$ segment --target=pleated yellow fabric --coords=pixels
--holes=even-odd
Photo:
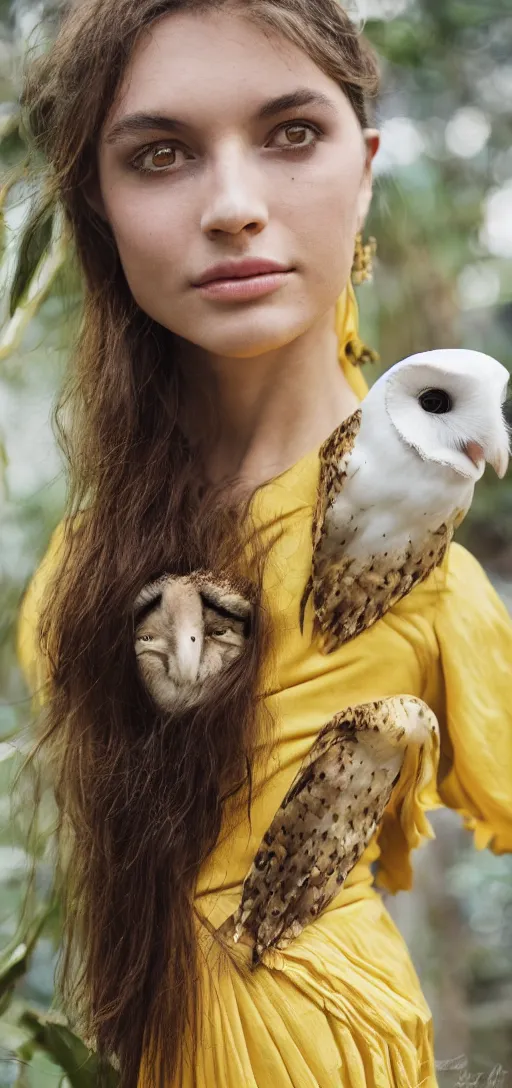
[[[264,833],[322,726],[343,707],[403,693],[423,698],[437,713],[441,729],[441,752],[435,737],[420,754],[409,752],[379,830],[333,902],[284,952],[268,952],[254,973],[240,972],[235,963],[249,964],[250,949],[241,945],[228,957],[198,920],[203,986],[203,1037],[194,1069],[187,1065],[179,1088],[385,1088],[431,1088],[436,1085],[431,1017],[406,947],[374,886],[374,867],[378,883],[392,891],[411,887],[411,851],[433,835],[426,812],[444,803],[458,810],[475,833],[476,844],[500,851],[512,849],[512,708],[508,686],[512,659],[512,628],[507,614],[479,565],[459,545],[452,546],[442,566],[370,629],[326,657],[312,641],[311,601],[306,611],[304,635],[298,628],[298,606],[311,565],[311,526],[319,474],[318,448],[260,489],[253,502],[253,516],[264,539],[283,531],[268,559],[263,594],[272,619],[274,648],[264,681],[274,725],[275,742],[270,762],[261,772],[263,787],[253,806],[251,824],[227,805],[218,845],[198,876],[197,911],[217,929],[238,905],[243,882]],[[19,658],[32,687],[43,681],[34,640],[40,594],[58,559],[62,531],[57,530],[45,561],[30,586],[21,611],[18,638]],[[358,396],[365,396],[362,375],[344,356],[344,346],[357,330],[357,310],[351,287],[337,306],[340,363]],[[143,1060],[138,1088],[150,1083]],[[446,773],[439,785],[440,759]]]

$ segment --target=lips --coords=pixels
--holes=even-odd
[[[287,266],[272,260],[256,258],[248,258],[240,260],[234,259],[217,263],[206,270],[194,285],[199,286],[215,281],[230,280],[253,277],[261,275],[286,272],[290,270]]]

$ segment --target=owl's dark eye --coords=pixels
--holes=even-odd
[[[419,404],[424,411],[431,414],[445,414],[451,411],[453,406],[452,397],[443,389],[432,388],[423,391],[419,396]]]

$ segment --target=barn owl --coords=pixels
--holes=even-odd
[[[213,685],[223,670],[240,655],[250,634],[252,605],[231,583],[202,572],[195,573],[181,577],[166,575],[145,586],[136,598],[134,606],[136,660],[141,677],[156,706],[167,714],[177,714],[200,704],[211,694]]]
[[[487,460],[502,478],[508,466],[509,436],[503,413],[509,374],[498,361],[479,352],[452,348],[416,354],[396,364],[375,383],[358,410],[335,431],[320,449],[320,482],[313,522],[313,570],[300,605],[300,621],[302,629],[306,603],[312,591],[315,629],[320,631],[322,649],[326,654],[372,625],[441,562],[447,547],[472,502],[475,483],[482,476]]]
[[[375,832],[399,776],[407,746],[422,746],[439,738],[437,719],[424,702],[411,696],[398,696],[349,708],[338,714],[322,729],[296,776],[262,841],[243,885],[240,905],[219,931],[227,941],[248,943],[252,948],[252,961],[255,966],[267,948],[284,949],[334,898]]]

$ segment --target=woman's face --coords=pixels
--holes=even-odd
[[[371,194],[371,160],[378,146],[378,134],[363,135],[353,110],[341,89],[302,51],[276,33],[267,33],[233,11],[222,10],[207,14],[180,13],[163,18],[140,41],[131,58],[117,98],[103,128],[99,149],[99,177],[102,211],[110,221],[130,290],[141,308],[162,325],[211,354],[236,358],[249,357],[280,348],[297,337],[329,311],[349,278],[353,255],[354,235],[364,222]],[[243,290],[265,292],[235,298],[229,285],[198,286],[198,282],[217,262],[259,258],[277,262],[281,269],[270,278],[247,281]]]

